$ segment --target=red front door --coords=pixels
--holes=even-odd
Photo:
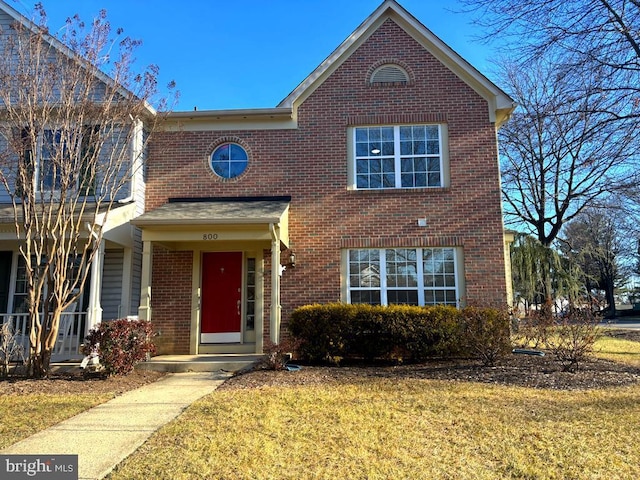
[[[241,297],[242,275],[242,252],[212,252],[203,254],[202,271],[201,306],[201,343],[228,343],[241,341]]]

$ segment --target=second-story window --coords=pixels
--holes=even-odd
[[[70,162],[70,156],[69,147],[63,139],[61,131],[51,130],[45,130],[43,136],[40,160],[37,166],[38,174],[38,182],[42,184],[42,189],[46,191],[56,190],[60,190],[63,183],[63,178],[66,162]]]
[[[96,140],[99,126],[83,127],[82,133],[78,135],[81,147],[79,152],[68,139],[74,137],[74,132],[69,133],[53,129],[45,129],[33,136],[27,127],[21,131],[23,172],[25,180],[32,182],[36,192],[58,192],[63,189],[80,187],[86,196],[95,194],[96,180],[95,150],[93,144]],[[16,193],[20,196],[26,194],[22,178],[19,174],[16,185]],[[73,157],[79,155],[81,164]]]
[[[443,177],[443,150],[442,127],[436,123],[425,125],[406,125],[357,127],[353,129],[354,161],[354,181],[356,189],[382,189],[438,187],[444,186]]]

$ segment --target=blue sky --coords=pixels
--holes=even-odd
[[[101,8],[106,8],[112,27],[122,27],[127,35],[143,41],[143,45],[136,51],[140,65],[155,64],[160,67],[160,80],[163,85],[172,80],[176,81],[181,98],[173,110],[197,110],[274,107],[285,97],[381,4],[382,0],[56,0],[41,0],[49,17],[48,26],[53,33],[63,25],[66,18],[77,13],[88,23]],[[456,0],[399,0],[400,4],[463,57],[487,76],[491,51],[474,38],[481,32],[471,24],[469,16],[451,11],[461,9]],[[17,10],[30,18],[35,0],[5,0]]]

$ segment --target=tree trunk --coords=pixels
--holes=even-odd
[[[607,309],[605,315],[606,318],[611,318],[615,317],[615,304],[614,287],[613,282],[607,282],[605,290],[605,294],[607,305]]]
[[[61,314],[53,315],[50,326],[44,321],[32,323],[31,342],[31,346],[27,369],[27,375],[36,378],[45,378],[49,375],[51,357],[57,338],[60,315]]]

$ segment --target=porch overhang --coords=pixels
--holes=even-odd
[[[169,202],[134,219],[131,223],[141,228],[143,241],[157,242],[170,246],[177,246],[182,243],[189,242],[260,241],[272,242],[272,228],[277,228],[281,248],[288,248],[288,214],[291,197],[282,197],[260,197],[185,199],[170,199]]]
[[[171,250],[227,251],[262,248],[271,250],[270,337],[272,342],[279,343],[281,311],[280,300],[281,251],[289,248],[288,219],[291,196],[273,197],[234,197],[191,199],[172,199],[167,203],[132,220],[132,224],[142,229],[143,253],[139,318],[152,321],[151,299],[152,295],[151,272],[153,246],[157,244]],[[200,353],[197,339],[199,311],[200,306],[195,306],[192,313],[190,350],[192,354]],[[257,319],[255,346],[256,354],[263,351],[263,322]]]
[[[109,243],[129,248],[133,247],[130,222],[136,215],[136,205],[132,201],[123,204],[117,203],[110,205],[106,203],[97,208],[92,204],[86,205],[83,212],[79,206],[72,212],[67,212],[67,218],[81,226],[77,234],[80,239],[87,239],[92,232],[86,225],[94,225],[102,229],[103,239]],[[20,224],[24,223],[20,211],[16,219],[13,206],[9,204],[2,204],[0,208],[0,240],[16,241],[23,238],[16,235],[16,221]],[[45,217],[44,212],[39,218]]]

